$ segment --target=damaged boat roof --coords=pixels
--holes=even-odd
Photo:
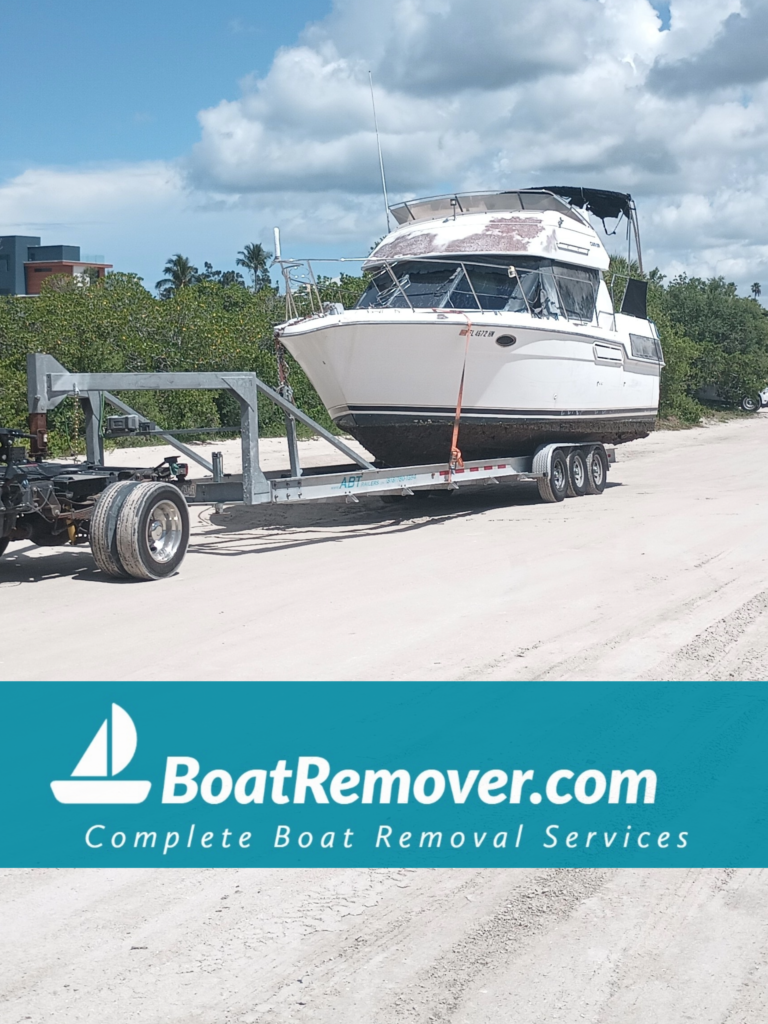
[[[524,194],[523,203],[533,194],[541,202],[534,208],[522,208],[515,202],[522,193],[504,193],[485,196],[486,202],[464,203],[461,212],[450,204],[441,206],[439,200],[421,200],[421,216],[407,220],[382,240],[365,262],[364,269],[370,269],[385,261],[420,258],[429,259],[449,256],[458,257],[474,255],[522,255],[552,259],[571,264],[602,270],[609,266],[608,254],[585,216],[549,193]],[[441,197],[445,199],[468,197]]]

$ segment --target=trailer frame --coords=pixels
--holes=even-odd
[[[211,462],[179,440],[170,431],[157,428],[148,432],[160,437],[208,471],[211,478],[185,480],[180,486],[189,504],[217,504],[242,503],[249,505],[340,498],[355,500],[369,494],[400,494],[407,496],[417,490],[455,490],[464,485],[497,483],[501,480],[532,481],[547,480],[551,474],[552,455],[558,450],[567,452],[588,447],[603,447],[608,465],[615,462],[615,449],[592,442],[554,442],[540,447],[533,456],[515,456],[468,461],[460,465],[445,463],[396,467],[377,467],[305,413],[283,394],[267,385],[254,373],[228,371],[128,373],[77,373],[69,371],[50,355],[36,353],[28,355],[28,395],[30,416],[50,411],[67,397],[77,397],[83,405],[88,466],[105,466],[99,413],[103,403],[145,419],[112,392],[135,390],[229,390],[239,402],[241,413],[242,474],[224,474],[221,453],[213,453]],[[263,471],[259,459],[258,400],[260,394],[279,406],[285,413],[290,464],[289,474]],[[306,470],[301,467],[295,425],[298,420],[348,458],[355,468],[343,466]]]
[[[65,529],[71,544],[87,538],[99,567],[109,575],[156,580],[177,571],[189,541],[189,505],[290,504],[302,501],[343,499],[356,503],[361,496],[407,497],[419,492],[455,491],[464,486],[534,481],[544,502],[560,502],[567,496],[602,493],[609,465],[615,461],[615,450],[598,442],[554,442],[540,446],[532,455],[393,467],[376,466],[297,407],[287,384],[275,391],[254,373],[225,371],[126,373],[71,373],[49,354],[33,353],[27,358],[29,435],[5,431],[31,440],[29,458],[6,442],[7,467],[0,475],[5,490],[0,491],[0,555],[9,539],[32,539],[34,543],[55,544]],[[148,390],[212,390],[228,390],[239,403],[242,458],[242,474],[225,474],[222,452],[213,452],[210,460],[130,407],[115,391]],[[189,480],[187,466],[172,457],[154,469],[106,466],[104,456],[103,409],[107,403],[125,415],[107,419],[116,427],[108,436],[160,437],[211,475]],[[86,463],[41,466],[47,455],[47,414],[69,396],[79,400],[85,416]],[[258,396],[265,397],[284,411],[290,470],[265,472],[259,460]],[[350,461],[346,464],[309,469],[301,468],[296,423],[303,423]],[[11,500],[8,485],[13,480],[17,497]]]

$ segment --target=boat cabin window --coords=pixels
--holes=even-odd
[[[593,319],[600,277],[598,271],[533,257],[495,257],[481,262],[475,257],[467,260],[446,262],[428,259],[401,261],[375,273],[356,308],[451,308],[469,311],[477,309],[528,313],[538,317],[560,317],[588,323]]]
[[[553,263],[553,270],[565,316],[572,320],[591,321],[594,315],[599,279],[599,272],[584,268],[580,268],[563,264]]]

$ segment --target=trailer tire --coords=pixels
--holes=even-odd
[[[587,493],[588,481],[587,463],[583,452],[579,449],[573,449],[569,454],[567,459],[568,471],[568,497],[580,497]]]
[[[186,553],[190,529],[188,506],[184,497],[176,486],[162,482],[143,482],[137,484],[126,499],[118,517],[116,538],[119,558],[127,573],[136,579],[155,580],[167,577],[176,572]]]
[[[608,460],[604,448],[600,445],[596,445],[588,450],[586,458],[587,476],[587,484],[586,493],[595,495],[600,494],[604,491],[607,482]]]
[[[568,491],[569,483],[568,464],[565,456],[561,449],[556,449],[551,455],[547,476],[538,478],[537,483],[540,496],[545,502],[560,502],[564,500]]]
[[[760,395],[745,395],[740,402],[740,407],[744,412],[753,413],[759,411],[762,403]]]
[[[120,512],[128,495],[137,485],[137,481],[118,481],[107,486],[102,492],[97,501],[90,521],[89,538],[93,556],[99,569],[108,575],[119,578],[126,578],[130,575],[122,564],[117,547],[117,525]]]

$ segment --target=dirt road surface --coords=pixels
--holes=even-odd
[[[220,515],[193,507],[194,535],[179,575],[160,582],[115,581],[98,572],[87,549],[12,545],[0,563],[0,619],[5,637],[34,635],[46,642],[0,645],[0,678],[11,679],[523,679],[764,679],[768,612],[768,413],[711,427],[659,433],[621,448],[604,495],[541,505],[534,485],[486,487],[478,493],[384,504],[381,500],[285,507],[234,507]],[[339,461],[322,441],[304,443],[306,462]],[[278,440],[263,443],[268,468],[285,463],[284,443]],[[158,452],[122,451],[122,462],[156,461]]]
[[[709,428],[660,434],[622,449],[605,495],[542,506],[531,489],[515,493],[496,488],[447,500],[231,511],[222,517],[196,511],[191,551],[177,578],[153,584],[105,581],[83,549],[47,551],[15,544],[0,568],[0,615],[6,638],[35,636],[40,642],[1,645],[2,678],[468,679],[761,679],[765,675],[768,616],[768,498],[764,471],[768,415]],[[285,1024],[511,1024],[757,1024],[768,1019],[768,893],[765,873],[754,871],[311,870],[301,871],[35,871],[5,871],[0,878],[0,1021],[15,1024]],[[329,453],[319,441],[305,444],[306,460],[323,461]],[[264,446],[272,465],[282,456],[277,442]]]
[[[3,928],[0,943],[0,1019],[6,1024],[302,1024],[581,1024],[762,1024],[768,1017],[768,904],[764,873],[749,871],[446,870],[162,871],[54,871],[8,872],[2,879]]]

